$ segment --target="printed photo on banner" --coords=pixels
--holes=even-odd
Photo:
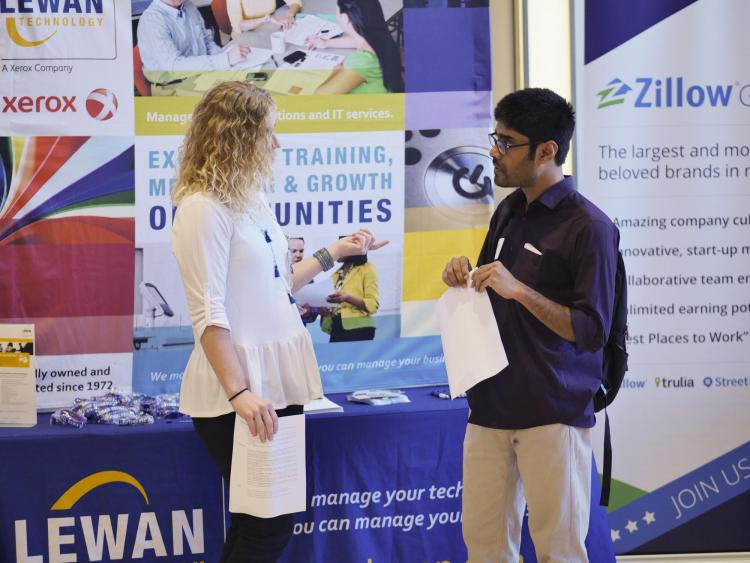
[[[134,210],[133,137],[0,137],[0,253],[0,323],[33,322],[36,327],[37,381],[39,407],[57,406],[104,389],[130,390],[133,300],[132,295]]]
[[[487,129],[425,129],[405,132],[405,188],[406,230],[411,231],[481,228],[485,228],[494,209],[493,184],[493,165],[489,153]]]
[[[28,354],[33,355],[33,341],[9,340],[0,339],[0,353],[11,353]]]
[[[369,132],[366,139],[359,133],[280,135],[281,146],[275,165],[273,192],[269,197],[280,225],[289,238],[292,261],[303,254],[308,256],[337,238],[364,228],[371,230],[379,240],[389,240],[390,244],[375,252],[341,261],[296,296],[302,316],[315,342],[335,342],[397,338],[400,312],[403,235],[403,138],[401,132]]]
[[[489,155],[487,128],[445,129],[410,130],[405,131],[405,235],[408,241],[405,247],[401,328],[401,336],[418,337],[438,336],[439,332],[436,310],[436,301],[445,289],[440,280],[444,264],[452,257],[458,255],[476,256],[495,206],[510,190],[494,187],[492,161]]]
[[[5,31],[0,36],[0,98],[3,102],[0,123],[0,135],[77,135],[92,136],[133,134],[133,105],[130,50],[129,5],[114,0],[58,1],[0,2],[0,26]]]
[[[132,0],[133,26],[133,76],[136,96],[200,96],[220,82],[233,80],[248,81],[275,94],[285,95],[360,94],[400,93],[404,91],[403,61],[402,0],[193,0]]]
[[[273,184],[267,187],[267,195],[282,230],[288,238],[288,259],[290,267],[298,260],[312,256],[315,251],[361,228],[370,229],[379,240],[391,241],[385,247],[349,262],[336,263],[330,270],[321,273],[296,296],[301,320],[310,332],[316,346],[332,342],[399,339],[403,250],[404,154],[403,133],[398,130],[361,133],[278,134],[280,148],[275,159]],[[194,341],[185,295],[171,247],[171,228],[174,211],[170,195],[175,178],[181,136],[141,136],[136,138],[135,157],[136,185],[136,212],[133,356],[133,387],[136,392],[152,393],[173,392],[177,390]]]

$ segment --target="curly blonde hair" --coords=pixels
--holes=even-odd
[[[223,83],[210,90],[196,106],[192,120],[180,149],[179,170],[172,194],[172,201],[175,206],[186,196],[198,192],[210,194],[232,210],[240,212],[246,211],[252,203],[253,196],[272,175],[272,165],[275,140],[268,119],[275,106],[271,96],[266,92],[246,82],[233,81]]]

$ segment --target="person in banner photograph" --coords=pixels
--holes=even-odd
[[[185,0],[153,0],[140,17],[137,30],[138,52],[142,61],[143,74],[150,83],[152,95],[171,95],[175,92],[168,86],[179,82],[197,71],[225,70],[238,63],[244,61],[250,52],[250,47],[239,42],[224,50],[214,42],[212,31],[207,28],[199,11],[192,2]]]
[[[603,350],[613,319],[619,231],[604,213],[576,190],[573,178],[562,173],[575,125],[574,109],[565,99],[548,89],[527,88],[502,97],[495,110],[496,129],[490,136],[495,185],[519,188],[501,202],[492,219],[476,268],[472,271],[467,257],[452,258],[441,275],[446,285],[487,291],[509,362],[507,368],[467,390],[470,413],[464,440],[462,515],[462,529],[470,561],[518,561],[524,505],[528,506],[530,531],[539,561],[588,561],[585,541],[589,528],[591,501],[592,428],[595,423],[593,399],[602,382]]]
[[[310,49],[343,48],[355,49],[343,62],[316,90],[315,94],[361,94],[398,93],[404,91],[404,83],[399,49],[388,29],[381,4],[378,0],[337,0],[337,22],[344,32],[343,36],[327,39],[316,36],[307,38],[307,44]]]
[[[375,243],[372,233],[362,229],[314,252],[312,256],[296,263],[292,272],[288,243],[262,189],[272,178],[272,164],[279,145],[274,132],[277,111],[270,94],[246,82],[230,81],[212,88],[198,103],[180,151],[178,175],[171,197],[176,209],[172,232],[172,246],[182,278],[196,344],[187,363],[180,389],[180,411],[191,416],[195,430],[228,483],[230,478],[235,418],[240,415],[247,423],[251,434],[262,442],[272,439],[278,430],[278,417],[302,414],[304,404],[322,396],[322,385],[310,334],[304,327],[292,294],[322,272],[333,268],[335,261],[382,248],[388,241]],[[269,519],[232,512],[221,562],[276,561],[292,536],[294,514],[286,514]]]
[[[232,38],[237,39],[243,32],[253,30],[267,22],[277,23],[284,30],[289,29],[294,23],[295,17],[302,9],[302,0],[283,0],[282,6],[285,2],[288,8],[284,17],[278,20],[272,16],[277,8],[277,0],[226,0],[227,14],[231,23]]]
[[[303,237],[288,237],[288,246],[291,259],[292,267],[303,260],[305,248],[305,242]],[[328,308],[316,307],[312,306],[308,303],[298,303],[298,308],[302,320],[305,325],[312,323],[316,320],[319,314],[328,314]],[[309,282],[313,283],[314,279]]]
[[[328,302],[336,304],[329,314],[321,316],[321,329],[330,334],[330,342],[340,342],[374,340],[376,324],[373,316],[380,307],[377,269],[373,263],[368,261],[367,254],[342,258],[342,265],[333,275],[332,279],[336,292],[328,296]]]

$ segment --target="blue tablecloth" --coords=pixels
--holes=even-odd
[[[49,425],[49,415],[41,415],[37,427],[30,429],[0,429],[0,481],[3,487],[0,508],[0,561],[12,561],[25,556],[76,553],[79,561],[141,558],[145,561],[217,561],[223,537],[225,494],[220,478],[188,422],[157,421],[154,425],[134,427],[88,426],[81,430]],[[376,407],[347,403],[343,394],[329,397],[346,408],[344,413],[324,413],[307,416],[308,511],[298,517],[294,536],[284,556],[283,562],[371,561],[375,562],[466,561],[466,554],[460,532],[461,448],[467,415],[466,400],[446,401],[430,396],[430,389],[409,389],[410,404]],[[588,543],[591,561],[614,561],[604,510],[593,507]],[[525,527],[524,554],[526,563],[536,561]],[[598,480],[594,480],[593,499],[598,499]]]

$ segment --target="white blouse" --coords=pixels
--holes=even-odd
[[[301,320],[297,307],[290,300],[291,275],[287,241],[264,195],[259,192],[257,204],[250,213],[236,213],[206,194],[196,193],[185,197],[178,206],[172,229],[172,248],[181,272],[196,344],[187,364],[180,390],[180,411],[194,417],[214,417],[229,413],[233,409],[201,346],[200,339],[207,326],[214,325],[229,329],[249,389],[279,409],[292,404],[304,404],[322,395],[322,386],[311,339]]]

